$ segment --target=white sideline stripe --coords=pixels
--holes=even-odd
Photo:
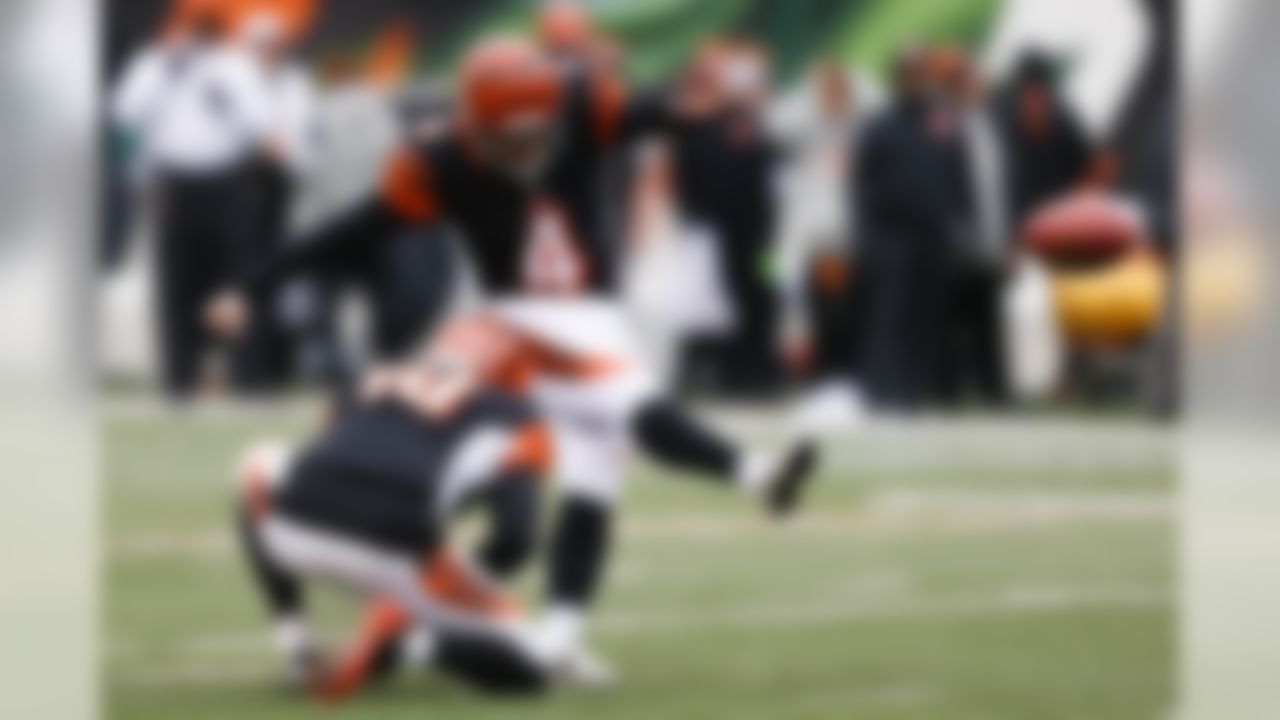
[[[1022,440],[1096,444],[1111,447],[1142,445],[1156,447],[1166,444],[1177,435],[1172,426],[1131,417],[1043,415],[1021,415],[1005,416],[974,414],[923,416],[913,419],[871,417],[865,423],[818,433],[820,437],[838,440],[871,437],[878,441],[901,438],[912,441],[943,439],[974,441],[1018,439]],[[216,424],[256,421],[287,423],[308,422],[325,405],[322,395],[302,393],[268,403],[246,402],[224,399],[205,400],[193,406],[176,409],[155,397],[144,395],[104,397],[100,403],[101,416],[108,422]],[[691,405],[691,410],[728,429],[740,433],[776,437],[793,430],[785,419],[787,406],[767,403],[750,406],[711,402]]]
[[[1086,478],[1105,473],[1168,474],[1168,486],[1173,487],[1175,466],[1172,453],[1166,449],[1150,449],[1140,443],[1135,446],[1096,447],[1090,444],[1035,442],[1027,443],[1014,439],[1001,442],[977,443],[920,439],[882,442],[863,437],[841,441],[829,440],[822,444],[822,471],[824,475],[896,474],[919,475],[967,473],[1004,478],[1023,478],[1028,474],[1047,474],[1061,484],[1077,477]],[[168,470],[163,472],[130,473],[108,479],[112,490],[167,490],[190,491],[193,479],[189,474]],[[652,473],[655,467],[639,462],[636,467]],[[776,437],[773,442],[756,440],[762,447],[778,445]]]
[[[995,449],[989,448],[943,449],[917,443],[908,447],[827,444],[823,449],[820,471],[826,482],[850,482],[868,474],[888,479],[903,475],[913,480],[921,477],[966,475],[991,477],[996,482],[1025,481],[1028,476],[1048,477],[1066,493],[1074,482],[1090,482],[1097,488],[1095,477],[1108,474],[1137,474],[1157,478],[1167,474],[1170,493],[1175,485],[1175,467],[1172,460],[1137,451],[1104,452],[1073,449],[1057,451]],[[162,471],[129,473],[107,480],[112,492],[167,492],[190,493],[193,487],[207,490],[212,484],[202,478],[195,482],[190,474],[166,469]],[[642,476],[661,471],[641,461],[630,470],[629,482],[646,482]],[[221,490],[225,485],[224,473],[220,473],[214,486]]]
[[[1049,494],[995,495],[979,493],[937,493],[891,492],[875,496],[861,509],[844,512],[824,511],[809,513],[780,527],[760,517],[713,517],[702,513],[623,518],[620,531],[624,540],[682,540],[740,538],[746,536],[831,537],[852,537],[901,533],[936,534],[990,530],[1038,529],[1096,523],[1137,523],[1167,520],[1173,517],[1176,503],[1167,496],[1144,494],[1121,495],[1106,493],[1083,495]],[[230,529],[207,529],[194,531],[141,531],[120,533],[108,543],[112,557],[226,556],[236,551]]]
[[[872,471],[966,468],[999,472],[1038,470],[1064,473],[1173,468],[1176,434],[1169,426],[1128,419],[1017,416],[1005,417],[962,416],[923,418],[915,421],[875,420],[864,426],[819,434],[827,461],[833,468]],[[123,427],[139,424],[186,425],[196,432],[202,427],[261,425],[309,428],[321,406],[316,397],[303,395],[272,405],[213,402],[176,412],[147,397],[109,398],[104,401],[104,418]],[[753,443],[776,446],[791,434],[791,429],[779,418],[786,409],[764,406],[746,408],[712,404],[694,409],[734,436]],[[133,486],[127,478],[119,484]]]
[[[226,398],[206,399],[189,406],[175,407],[153,396],[138,395],[130,397],[106,397],[101,404],[101,417],[108,423],[135,424],[149,423],[168,424],[179,423],[194,427],[202,425],[232,425],[250,422],[271,422],[281,424],[296,424],[314,420],[325,404],[321,396],[293,396],[269,402],[238,401]]]
[[[162,689],[193,688],[217,688],[230,685],[265,684],[272,680],[275,668],[268,666],[260,667],[240,665],[224,665],[212,666],[206,665],[186,666],[170,664],[161,669],[148,670],[144,673],[130,673],[110,678],[108,682],[108,689]]]
[[[628,635],[678,631],[683,633],[705,629],[782,629],[852,620],[884,620],[926,618],[963,618],[993,615],[1029,614],[1091,608],[1151,608],[1172,605],[1172,592],[1162,593],[1147,589],[1128,589],[1119,591],[1087,592],[1047,588],[1016,589],[993,596],[962,597],[942,603],[912,601],[883,604],[818,605],[800,608],[785,606],[733,609],[706,615],[675,616],[657,613],[604,616],[593,627],[603,635]]]
[[[994,594],[960,595],[945,601],[909,601],[866,603],[850,597],[841,603],[829,603],[800,607],[789,604],[725,609],[714,612],[604,613],[591,624],[595,635],[623,637],[677,632],[681,634],[735,629],[778,630],[848,621],[868,621],[931,618],[951,619],[1007,615],[1021,615],[1085,609],[1138,609],[1171,607],[1174,601],[1173,591],[1162,592],[1142,587],[1085,590],[1050,586],[1015,586]],[[270,655],[269,637],[265,629],[261,632],[207,633],[183,638],[172,644],[162,643],[165,657],[253,657]],[[144,645],[117,637],[108,642],[108,657],[117,662],[134,659],[144,651]]]

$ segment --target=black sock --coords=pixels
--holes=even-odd
[[[478,560],[489,575],[499,580],[507,580],[517,573],[533,554],[537,542],[539,499],[538,480],[526,473],[510,473],[499,478],[480,500],[486,505],[490,518],[490,534],[479,550]]]
[[[270,612],[276,617],[283,615],[300,613],[303,609],[303,597],[302,586],[294,576],[278,566],[268,555],[255,526],[255,522],[247,508],[241,507],[238,512],[239,536],[255,582]]]
[[[612,511],[598,503],[573,497],[567,497],[563,500],[552,543],[549,584],[549,592],[552,603],[584,607],[588,606],[594,598],[603,574],[603,568],[611,539]]]
[[[662,462],[678,468],[695,471],[728,481],[732,479],[738,456],[737,448],[669,400],[655,400],[644,406],[636,416],[634,428],[639,445],[646,453]]]

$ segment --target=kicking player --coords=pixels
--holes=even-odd
[[[632,442],[656,459],[760,496],[771,514],[784,515],[794,507],[815,463],[814,446],[800,441],[778,456],[747,452],[714,433],[663,396],[638,353],[617,291],[616,244],[608,235],[599,172],[609,154],[635,137],[672,128],[700,109],[676,94],[658,93],[631,100],[618,79],[595,72],[565,73],[542,51],[523,39],[503,37],[484,41],[466,56],[459,75],[459,112],[454,133],[423,145],[404,149],[391,160],[379,191],[344,215],[261,268],[235,290],[222,293],[208,307],[208,320],[215,330],[231,337],[246,325],[253,300],[298,268],[343,266],[373,243],[390,241],[406,224],[446,221],[459,229],[494,314],[548,345],[576,357],[598,359],[612,371],[573,379],[542,377],[533,385],[533,396],[551,421],[564,498],[551,548],[548,611],[542,627],[544,644],[562,659],[580,655],[585,616],[599,586],[611,534],[613,510],[619,499],[625,454]]]

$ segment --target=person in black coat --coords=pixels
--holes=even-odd
[[[716,72],[717,91],[722,94],[715,110],[683,124],[672,133],[672,150],[675,161],[675,194],[682,220],[708,227],[717,244],[725,293],[734,315],[733,330],[708,344],[695,342],[686,355],[685,379],[696,372],[687,365],[703,362],[713,367],[717,389],[736,396],[757,396],[777,391],[782,378],[777,338],[780,313],[777,293],[767,269],[776,235],[777,205],[774,188],[779,151],[764,127],[764,102],[769,91],[767,59],[751,43],[731,43]]]
[[[862,180],[854,186],[852,201],[862,224],[864,281],[862,296],[864,364],[868,398],[874,407],[892,411],[914,411],[938,394],[942,378],[939,362],[945,325],[945,288],[948,253],[964,211],[967,180],[958,124],[939,100],[925,53],[908,49],[897,61],[893,103],[867,126],[855,155],[855,174]]]
[[[1090,143],[1079,120],[1063,98],[1052,58],[1040,52],[1030,52],[1020,60],[1011,83],[999,96],[996,108],[1007,166],[1008,205],[1013,229],[1019,228],[1036,208],[1082,183],[1086,178],[1092,158]]]
[[[1012,244],[1005,207],[1008,193],[998,132],[981,80],[968,54],[960,48],[944,44],[932,50],[934,72],[948,108],[959,127],[958,148],[965,172],[957,184],[957,213],[947,259],[944,345],[940,362],[942,369],[940,401],[951,406],[974,399],[990,407],[1002,407],[1008,402],[1001,306],[1001,292],[1011,259]]]

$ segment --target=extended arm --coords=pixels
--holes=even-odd
[[[342,269],[366,255],[371,247],[375,247],[393,237],[397,230],[412,224],[428,222],[439,216],[439,205],[431,185],[431,178],[417,152],[410,147],[395,154],[387,165],[379,190],[308,237],[301,239],[243,278],[240,286],[251,295],[263,294],[288,276],[300,270],[327,270]]]
[[[363,260],[372,249],[387,241],[404,225],[402,218],[379,197],[371,196],[306,237],[299,239],[241,278],[237,286],[250,297],[264,297],[284,281],[300,272],[329,272],[349,268]]]
[[[418,153],[410,148],[396,154],[388,165],[380,190],[309,236],[294,243],[242,277],[230,288],[216,295],[205,309],[206,324],[217,334],[230,338],[238,337],[247,325],[253,300],[264,298],[285,279],[300,271],[330,270],[348,268],[368,255],[371,249],[389,241],[399,229],[412,224],[430,222],[440,216],[440,206],[433,191],[431,177]]]

